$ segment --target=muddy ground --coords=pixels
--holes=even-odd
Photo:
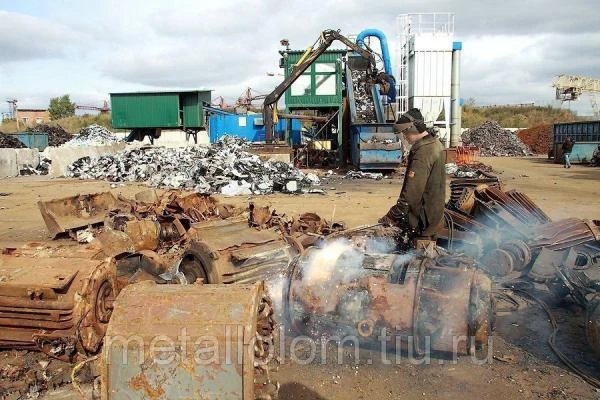
[[[499,398],[550,399],[600,399],[600,392],[567,370],[549,349],[546,342],[550,327],[546,314],[534,303],[522,300],[518,311],[511,310],[508,304],[500,303],[491,361],[482,364],[464,356],[455,362],[443,355],[433,355],[429,364],[416,365],[403,358],[397,363],[394,354],[385,355],[391,364],[385,363],[378,346],[361,351],[356,361],[352,348],[344,349],[344,361],[339,364],[334,349],[329,348],[327,353],[335,353],[323,363],[318,358],[308,365],[285,359],[275,376],[281,383],[280,399],[495,399]],[[540,158],[482,158],[483,162],[492,166],[509,189],[513,188],[525,192],[554,219],[569,217],[600,219],[600,169],[581,166],[565,169]],[[313,211],[329,219],[344,220],[349,227],[375,223],[395,201],[400,189],[401,179],[342,181],[338,176],[322,183],[327,195],[314,194],[297,196],[280,194],[258,197],[228,198],[227,202],[245,206],[249,200],[272,205],[277,211],[292,214]],[[129,197],[146,186],[129,183],[112,189],[110,183],[61,179],[50,180],[44,177],[24,177],[0,180],[0,245],[5,246],[21,242],[47,239],[44,225],[37,208],[37,201],[76,194],[109,190]],[[600,362],[590,354],[583,331],[583,314],[575,305],[560,302],[542,290],[535,292],[552,306],[561,327],[557,342],[561,348],[589,374],[600,378]],[[45,394],[43,398],[80,398],[69,385]],[[13,352],[1,352],[0,364],[15,356]],[[52,361],[54,368],[69,370],[67,366]]]

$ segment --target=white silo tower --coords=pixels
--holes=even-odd
[[[397,73],[398,85],[397,108],[399,115],[411,108],[415,107],[420,109],[428,126],[435,125],[445,128],[445,135],[446,145],[451,145],[450,135],[451,127],[453,135],[452,145],[456,145],[457,135],[460,136],[459,75],[461,42],[454,42],[454,13],[411,13],[399,15],[397,19],[398,25],[397,56],[398,68]],[[444,111],[444,121],[437,120]]]

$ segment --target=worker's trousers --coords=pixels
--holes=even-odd
[[[564,167],[566,168],[570,168],[571,166],[570,157],[570,153],[565,153],[564,156]]]

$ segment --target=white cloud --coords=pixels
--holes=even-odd
[[[407,12],[456,11],[456,38],[463,41],[462,94],[464,98],[475,97],[479,103],[505,103],[534,101],[544,104],[553,102],[552,76],[567,73],[595,76],[600,60],[600,31],[597,25],[596,2],[592,0],[548,1],[543,0],[490,2],[470,0],[433,0],[426,3],[414,0],[381,0],[376,3],[353,0],[267,0],[251,2],[239,0],[221,0],[217,2],[201,2],[188,0],[154,3],[142,0],[94,2],[82,0],[68,5],[53,3],[35,16],[16,10],[0,13],[0,95],[29,96],[38,88],[39,93],[72,93],[73,97],[99,94],[98,102],[104,100],[103,92],[163,88],[215,88],[214,97],[222,95],[232,102],[248,85],[263,93],[273,88],[282,77],[267,77],[266,72],[278,72],[279,39],[287,37],[294,48],[303,49],[314,42],[321,30],[329,28],[340,29],[348,35],[369,27],[379,28],[387,34],[392,50],[396,37],[396,15]],[[44,69],[33,86],[30,70],[27,65]],[[40,64],[37,60],[60,56],[60,63]],[[6,56],[17,62],[6,64]]]
[[[18,13],[4,11],[0,10],[0,64],[7,63],[21,62],[29,60],[48,58],[63,57],[66,53],[66,49],[74,42],[76,35],[66,27],[40,18]]]

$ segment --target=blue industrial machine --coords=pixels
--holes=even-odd
[[[390,101],[395,101],[395,81],[391,74],[391,64],[386,37],[381,31],[374,29],[366,29],[357,36],[357,44],[362,47],[366,37],[374,36],[379,39],[381,46],[385,72],[391,81],[385,82],[390,86],[382,90],[380,84],[376,83],[371,86],[370,94],[373,105],[376,121],[363,121],[358,117],[356,96],[352,77],[353,63],[349,61],[346,67],[346,84],[347,96],[350,112],[350,157],[353,165],[360,170],[373,169],[395,169],[399,167],[402,161],[403,150],[399,135],[394,134],[393,122],[386,122],[384,106],[382,99],[382,91]]]
[[[265,128],[262,114],[235,114],[223,112],[224,113],[213,113],[209,116],[208,127],[209,135],[211,144],[215,142],[224,135],[229,135],[238,136],[246,139],[251,142],[266,142],[266,137]],[[301,122],[296,119],[279,119],[278,123],[274,127],[274,136],[279,141],[286,141],[292,145],[296,145],[300,144],[301,138]],[[290,138],[285,138],[287,131]],[[290,130],[287,129],[291,123]]]

